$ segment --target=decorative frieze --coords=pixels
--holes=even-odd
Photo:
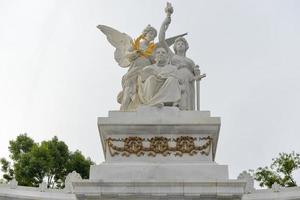
[[[137,136],[131,136],[124,138],[112,138],[110,137],[105,140],[108,150],[111,156],[122,156],[129,157],[130,155],[154,157],[159,154],[165,156],[170,156],[172,155],[181,157],[185,154],[192,156],[199,154],[208,156],[212,145],[212,139],[210,136],[204,137],[200,137],[182,136],[174,138],[169,137],[157,136],[149,138],[145,138]]]

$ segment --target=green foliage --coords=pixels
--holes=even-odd
[[[84,178],[88,178],[90,165],[94,164],[90,158],[85,158],[80,151],[70,152],[67,145],[63,141],[59,141],[56,136],[48,141],[43,141],[39,144],[25,134],[21,134],[14,140],[10,141],[9,152],[10,150],[10,156],[14,162],[13,167],[11,166],[10,162],[3,158],[0,160],[1,164],[1,170],[5,173],[3,177],[8,183],[14,176],[19,184],[25,186],[38,186],[40,182],[46,181],[48,185],[48,188],[63,188],[65,179],[67,174],[75,170],[77,172]]]
[[[14,173],[14,171],[11,166],[11,163],[4,158],[1,158],[0,161],[2,168],[1,166],[1,171],[4,172],[3,178],[7,181],[4,181],[2,178],[2,182],[8,182],[13,179]]]
[[[66,166],[67,170],[68,171],[70,172],[75,171],[80,174],[82,178],[87,179],[89,176],[89,170],[90,166],[94,164],[89,157],[87,159],[82,155],[80,151],[76,151],[70,154],[70,157]]]
[[[51,159],[49,151],[45,146],[41,145],[42,146],[35,145],[31,150],[31,151],[22,155],[19,159],[15,161],[14,167],[15,173],[15,177],[19,184],[25,186],[38,186],[39,183],[43,182],[44,177],[47,175],[50,169],[50,161]]]
[[[293,152],[288,154],[286,153],[280,153],[278,158],[271,159],[273,160],[272,164],[268,167],[259,167],[253,174],[254,177],[256,181],[258,181],[260,186],[262,187],[266,187],[271,188],[272,186],[275,182],[284,187],[290,187],[297,186],[297,184],[292,175],[294,171],[300,168],[300,154],[295,154],[297,153]]]
[[[62,183],[64,180],[66,175],[70,172],[66,168],[66,164],[70,158],[70,156],[71,152],[69,152],[68,147],[64,142],[57,140],[59,139],[55,136],[51,141],[46,141],[42,142],[41,147],[48,149],[50,159],[49,157],[48,163],[49,165],[49,170],[47,173],[48,183],[48,187],[54,187],[54,183],[61,185],[63,185]]]
[[[29,152],[31,149],[35,144],[32,138],[28,137],[26,133],[18,136],[17,137],[15,141],[13,140],[9,142],[10,146],[9,145],[10,156],[13,160],[17,160],[25,153]]]

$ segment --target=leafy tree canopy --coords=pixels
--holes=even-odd
[[[71,152],[63,141],[59,141],[56,136],[48,141],[43,141],[39,144],[34,142],[34,140],[25,134],[21,134],[16,139],[9,142],[9,147],[10,157],[13,162],[13,166],[9,161],[4,158],[0,158],[1,169],[4,173],[3,177],[7,182],[11,180],[15,177],[19,184],[25,186],[36,186],[46,180],[49,188],[63,188],[65,179],[67,174],[75,170],[77,172],[84,178],[88,178],[90,165],[94,164],[90,158],[85,158],[80,151]]]
[[[258,184],[262,187],[266,187],[271,188],[272,186],[275,182],[284,187],[290,187],[297,186],[297,184],[295,180],[292,175],[294,171],[300,168],[300,154],[297,154],[294,152],[290,153],[280,153],[278,157],[272,159],[272,164],[268,167],[260,167],[255,171],[252,170],[253,172],[254,179],[260,183]]]

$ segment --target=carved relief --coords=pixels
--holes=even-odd
[[[178,138],[176,138],[176,151],[175,155],[182,156],[184,152],[185,153],[189,153],[187,154],[192,155],[197,154],[194,141],[196,138],[191,137],[187,136],[182,136]]]
[[[119,155],[128,157],[131,155],[142,156],[146,155],[149,156],[154,157],[158,154],[165,156],[175,155],[176,156],[182,156],[185,154],[192,156],[197,154],[208,155],[210,151],[212,143],[212,137],[205,137],[197,138],[189,136],[183,136],[175,138],[170,138],[159,136],[154,137],[150,138],[143,138],[136,136],[130,136],[132,137],[120,138],[116,139],[110,137],[105,140],[109,151],[110,155],[113,156]],[[198,143],[202,142],[201,144]]]
[[[153,156],[154,157],[158,154],[162,154],[164,156],[170,155],[169,146],[168,141],[171,140],[165,137],[154,137],[147,140],[148,141],[150,142],[150,147],[148,148],[143,148],[146,150],[151,151],[148,154],[149,156]]]

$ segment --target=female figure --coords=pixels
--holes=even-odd
[[[135,110],[140,103],[137,93],[137,77],[142,69],[146,66],[153,64],[152,54],[155,47],[154,40],[157,35],[157,32],[155,28],[149,25],[145,28],[140,36],[134,41],[130,36],[115,29],[111,27],[103,25],[96,26],[106,35],[107,39],[112,46],[115,47],[114,57],[119,66],[125,68],[129,68],[126,74],[122,78],[122,91],[118,95],[117,101],[121,104],[120,110],[125,111],[130,111]]]
[[[174,52],[169,48],[165,41],[165,33],[171,21],[170,15],[168,15],[161,27],[159,35],[159,41],[162,46],[167,49],[170,56],[170,64],[177,66],[178,70],[178,75],[181,79],[182,84],[181,87],[182,96],[178,106],[182,110],[195,110],[195,86],[194,88],[195,82],[195,76],[199,75],[200,71],[198,66],[189,58],[186,57],[186,53],[189,47],[188,43],[185,38],[181,37],[176,39],[173,48]]]
[[[152,53],[155,47],[153,42],[157,34],[156,29],[149,25],[143,30],[142,35],[137,38],[132,44],[126,55],[130,62],[130,66],[127,73],[122,77],[122,86],[123,90],[119,93],[118,97],[118,101],[121,105],[120,110],[124,111],[128,111],[135,110],[140,103],[139,95],[138,97],[137,92],[137,78],[141,71],[144,67],[152,64],[153,62]]]
[[[177,71],[178,73],[177,67],[168,63],[168,53],[164,48],[160,47],[155,50],[155,59],[156,63],[146,67],[143,69],[139,78],[139,95],[141,100],[144,105],[156,106],[160,107],[165,106],[177,106],[181,98],[180,78],[178,76]]]

